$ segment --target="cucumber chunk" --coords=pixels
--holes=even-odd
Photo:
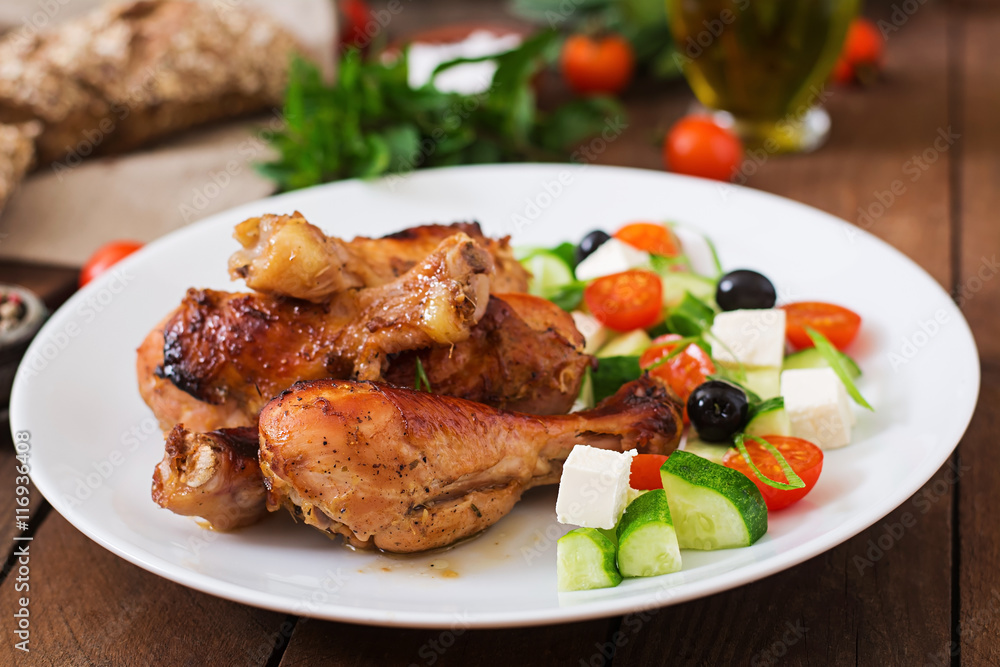
[[[819,351],[814,348],[808,348],[792,354],[785,357],[783,364],[783,370],[795,369],[818,368],[830,367],[826,360]],[[843,352],[839,352],[840,357],[844,363],[844,366],[851,379],[856,379],[862,375],[861,369],[851,357]]]
[[[732,448],[730,444],[725,444],[707,443],[695,437],[689,435],[688,439],[685,444],[683,451],[691,453],[721,465],[724,457],[728,451]]]
[[[650,345],[652,341],[648,334],[640,328],[631,332],[617,336],[603,346],[595,355],[599,358],[613,357],[620,356],[640,356]]]
[[[617,586],[623,580],[616,566],[616,544],[599,530],[591,528],[578,528],[566,534],[557,541],[557,583],[559,591],[574,591]]]
[[[752,418],[746,426],[744,430],[745,434],[760,437],[767,435],[792,436],[791,423],[786,411],[783,407],[779,407],[765,412],[759,413]]]
[[[759,368],[745,368],[746,379],[745,386],[758,395],[761,399],[765,400],[776,397],[780,395],[780,377],[781,369],[777,368],[763,367]]]
[[[624,577],[639,577],[656,576],[681,570],[681,555],[665,492],[660,488],[641,495],[629,504],[617,528],[619,573]]]
[[[575,280],[571,267],[560,257],[553,252],[541,250],[533,253],[521,261],[522,265],[532,274],[529,284],[529,293],[536,296],[546,297],[561,287]]]
[[[678,306],[683,300],[684,295],[689,292],[695,297],[703,301],[711,303],[714,299],[717,287],[717,281],[691,273],[675,272],[663,272],[661,276],[664,307],[671,308]]]
[[[669,503],[680,548],[710,550],[750,546],[767,532],[767,508],[760,491],[747,477],[738,471],[717,464],[685,451],[677,451],[670,456],[661,468],[661,476]]]

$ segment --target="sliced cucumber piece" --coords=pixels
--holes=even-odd
[[[644,330],[639,329],[634,331],[617,336],[605,344],[595,355],[599,358],[622,356],[640,356],[651,344],[652,340]]]
[[[749,389],[755,393],[763,400],[776,397],[780,395],[780,377],[781,369],[777,368],[762,367],[760,368],[745,368],[746,381],[744,382],[745,388]]]
[[[681,555],[665,492],[661,488],[642,495],[628,505],[617,527],[619,573],[624,577],[639,577],[656,576],[681,570]]]
[[[522,265],[530,272],[532,276],[529,282],[529,293],[536,296],[544,296],[551,294],[559,288],[575,280],[572,269],[562,258],[550,251],[541,250],[530,255],[521,261]]]
[[[627,505],[629,504],[639,497],[649,492],[647,490],[640,490],[634,489],[630,487],[627,493]]]
[[[732,447],[728,444],[708,443],[690,435],[684,446],[684,451],[697,455],[710,461],[721,465],[723,459],[726,454]]]
[[[578,528],[566,534],[557,541],[557,583],[559,591],[574,591],[617,586],[623,580],[616,566],[616,544],[599,530],[591,528]]]
[[[783,407],[777,407],[766,412],[758,413],[749,421],[744,430],[745,434],[760,437],[767,435],[792,436],[791,423],[786,411]]]
[[[830,367],[828,362],[816,348],[808,348],[785,357],[783,364],[783,370],[795,369],[816,368]],[[853,359],[843,352],[838,352],[844,363],[844,366],[851,379],[856,379],[862,375],[861,369]]]
[[[672,308],[680,304],[683,300],[685,293],[689,292],[695,297],[706,302],[713,302],[717,287],[717,281],[691,273],[671,272],[660,273],[663,292],[663,302],[665,307]]]
[[[661,476],[669,503],[680,548],[710,550],[749,546],[767,532],[767,507],[757,487],[742,473],[715,463],[685,451],[675,451],[661,467]]]

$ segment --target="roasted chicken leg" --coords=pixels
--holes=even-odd
[[[490,296],[485,315],[472,329],[469,338],[453,345],[432,346],[417,352],[404,352],[390,360],[388,370],[381,379],[400,386],[413,386],[416,378],[416,358],[420,358],[433,393],[455,396],[501,408],[542,415],[567,413],[579,392],[586,368],[594,361],[584,350],[584,341],[568,314],[547,300],[524,294]],[[157,373],[164,360],[163,323],[151,332],[138,351],[138,374],[141,393],[166,432],[178,422],[197,432],[256,424],[258,410],[263,401],[237,401],[230,391],[221,402],[209,403],[187,393]],[[350,372],[337,377],[323,364],[296,365],[297,376],[280,390],[295,381],[328,378],[349,379]],[[279,351],[270,349],[260,353],[257,375],[270,372],[265,363]],[[266,386],[277,387],[279,381],[269,381]]]
[[[558,482],[562,463],[577,443],[609,449],[669,453],[676,447],[681,429],[680,404],[664,385],[648,375],[627,384],[592,410],[569,415],[541,417],[499,410],[468,401],[374,383],[324,380],[296,384],[266,405],[260,415],[260,463],[267,485],[269,510],[284,506],[300,519],[332,535],[341,534],[355,547],[374,547],[393,552],[415,552],[445,546],[487,528],[509,512],[527,488]]]
[[[160,335],[155,330],[140,349],[138,364],[140,390],[161,421],[169,423],[169,417],[207,417],[187,424],[194,430],[204,430],[213,413],[176,402],[178,394],[162,384],[168,381],[202,403],[220,406],[217,416],[224,426],[252,425],[260,408],[273,396],[302,378],[332,377],[381,378],[392,354],[433,345],[450,345],[468,338],[472,327],[481,319],[488,305],[488,275],[493,265],[489,255],[465,234],[457,234],[442,242],[422,263],[397,280],[379,287],[339,293],[326,305],[256,294],[236,294],[206,290],[190,290],[177,311],[169,318]],[[162,365],[154,366],[157,338],[163,335]]]
[[[164,458],[154,471],[152,493],[153,500],[163,507],[181,515],[199,517],[215,529],[226,531],[254,524],[266,514],[265,491],[258,461],[258,435],[256,427],[223,430],[206,433],[191,433],[179,424],[167,434]]]
[[[383,238],[358,237],[348,242],[335,237],[328,237],[317,227],[306,221],[300,212],[293,215],[270,215],[249,219],[238,225],[234,235],[243,247],[231,256],[229,264],[232,279],[243,279],[250,289],[275,296],[285,296],[321,303],[336,293],[355,288],[380,286],[396,279],[422,261],[445,239],[457,233],[464,233],[481,245],[492,257],[496,269],[490,276],[492,292],[527,292],[528,273],[515,259],[507,238],[495,239],[484,236],[478,223],[458,223],[450,225],[427,225],[410,228]]]

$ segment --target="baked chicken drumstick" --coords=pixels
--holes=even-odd
[[[421,263],[395,281],[376,287],[339,293],[326,303],[318,304],[254,293],[238,294],[208,290],[189,290],[180,307],[140,346],[137,363],[140,392],[166,429],[181,421],[195,431],[253,425],[260,408],[276,394],[301,379],[327,377],[381,378],[391,354],[438,345],[450,345],[468,338],[472,327],[483,317],[489,302],[489,276],[493,265],[489,253],[461,232],[446,239]]]
[[[568,415],[541,417],[499,410],[461,399],[366,382],[326,380],[299,383],[272,400],[260,413],[260,464],[266,481],[268,509],[285,506],[297,517],[330,535],[343,535],[352,546],[397,552],[415,552],[445,546],[487,528],[509,512],[527,488],[558,482],[564,460],[577,443],[621,451],[633,448],[652,453],[668,453],[676,449],[681,429],[680,406],[673,394],[657,380],[647,375],[626,385],[592,410]]]
[[[230,275],[234,280],[242,278],[250,289],[275,296],[284,296],[322,303],[332,295],[349,289],[380,286],[396,279],[419,263],[445,239],[457,233],[466,234],[484,248],[492,257],[495,269],[490,278],[492,292],[526,292],[528,288],[528,273],[515,258],[507,238],[495,239],[485,236],[477,223],[457,223],[449,225],[427,225],[412,227],[382,238],[357,237],[351,241],[326,236],[319,228],[307,222],[300,212],[292,215],[267,215],[246,220],[237,226],[233,237],[243,246],[229,260]]]

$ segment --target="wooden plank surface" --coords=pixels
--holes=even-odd
[[[16,592],[13,577],[9,577],[0,590],[0,610],[15,610],[19,596],[30,596],[31,637],[30,654],[24,655],[9,641],[0,642],[0,665],[77,665],[266,665],[273,651],[273,637],[279,637],[284,616],[224,600],[180,586],[135,567],[88,539],[53,512],[40,528],[30,547],[30,591]]]
[[[960,592],[959,617],[952,631],[963,665],[1000,665],[1000,540],[1000,528],[990,514],[1000,503],[1000,467],[994,464],[1000,423],[996,407],[1000,398],[1000,343],[996,335],[1000,328],[1000,263],[1000,226],[997,215],[1000,205],[1000,131],[997,122],[1000,105],[1000,86],[997,82],[997,65],[1000,60],[1000,7],[980,5],[966,13],[954,27],[962,69],[956,108],[962,114],[964,139],[959,175],[961,182],[961,268],[957,295],[974,331],[981,355],[983,375],[978,410],[958,453],[969,470],[959,484]]]

